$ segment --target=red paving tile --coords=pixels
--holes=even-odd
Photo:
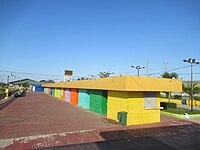
[[[24,149],[37,148],[57,146],[65,145],[82,143],[86,143],[116,139],[121,139],[125,138],[142,136],[147,135],[156,137],[165,136],[171,136],[179,134],[186,134],[200,131],[200,127],[193,123],[186,120],[178,119],[165,116],[161,115],[161,122],[152,124],[130,126],[124,127],[120,125],[112,123],[108,120],[104,116],[96,114],[87,110],[81,109],[76,106],[57,99],[43,93],[27,93],[25,97],[18,98],[0,112],[0,141],[8,141],[11,143],[4,145],[5,149],[17,149],[15,148]],[[177,128],[165,128],[173,126]],[[46,136],[39,136],[44,135]]]
[[[0,113],[0,139],[14,138],[19,137],[38,135],[54,133],[67,132],[79,131],[80,130],[97,129],[111,127],[116,127],[120,125],[110,123],[107,121],[105,121],[105,117],[83,109],[50,96],[43,93],[27,93],[25,97],[21,97],[14,100],[10,105],[3,109]]]

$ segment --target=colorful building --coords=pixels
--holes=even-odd
[[[147,77],[127,76],[121,76],[119,77],[102,78],[90,80],[84,80],[69,82],[60,83],[44,84],[43,87],[48,88],[55,89],[55,97],[63,99],[63,96],[59,96],[57,90],[58,89],[65,92],[65,101],[79,106],[90,110],[99,114],[105,115],[109,118],[114,120],[119,121],[119,112],[127,112],[126,125],[142,124],[149,123],[160,122],[160,92],[166,91],[169,92],[182,92],[182,81],[176,79],[154,78]]]

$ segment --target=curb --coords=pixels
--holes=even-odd
[[[164,115],[177,118],[182,119],[187,119],[186,116],[186,115],[175,114],[173,113],[165,112],[161,111],[160,113]],[[189,118],[200,118],[200,114],[195,114],[197,115],[189,115]]]
[[[10,104],[11,103],[12,103],[15,98],[13,97],[9,97],[8,99],[4,99],[0,101],[0,111]]]

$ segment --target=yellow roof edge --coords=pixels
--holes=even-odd
[[[118,76],[120,77],[101,78],[90,80],[84,80],[67,82],[59,83],[47,84],[43,84],[42,87],[62,88],[74,88],[87,89],[106,90],[126,91],[157,91],[155,92],[164,91],[172,91],[181,92],[182,90],[182,80],[173,79],[159,78],[146,77],[140,76],[141,77],[135,76]]]

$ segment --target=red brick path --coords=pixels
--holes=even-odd
[[[21,137],[28,136],[48,134],[54,133],[67,132],[71,132],[83,130],[100,129],[100,128],[115,127],[119,126],[119,125],[111,123],[107,120],[105,116],[99,115],[88,110],[85,110],[74,105],[65,102],[43,93],[27,93],[25,97],[21,97],[16,99],[7,107],[0,111],[0,139],[4,139]]]
[[[176,134],[186,134],[191,133],[200,132],[200,126],[186,120],[177,119],[165,116],[161,116],[161,122],[152,124],[130,126],[126,127],[121,126],[110,121],[105,117],[83,109],[50,96],[43,93],[28,93],[25,97],[18,98],[7,107],[0,111],[0,148],[9,149],[24,149],[48,147],[66,145],[82,143],[87,143],[117,139],[122,139],[131,137],[136,136],[144,136],[148,135],[155,136],[170,136]],[[170,128],[175,127],[177,128]]]

